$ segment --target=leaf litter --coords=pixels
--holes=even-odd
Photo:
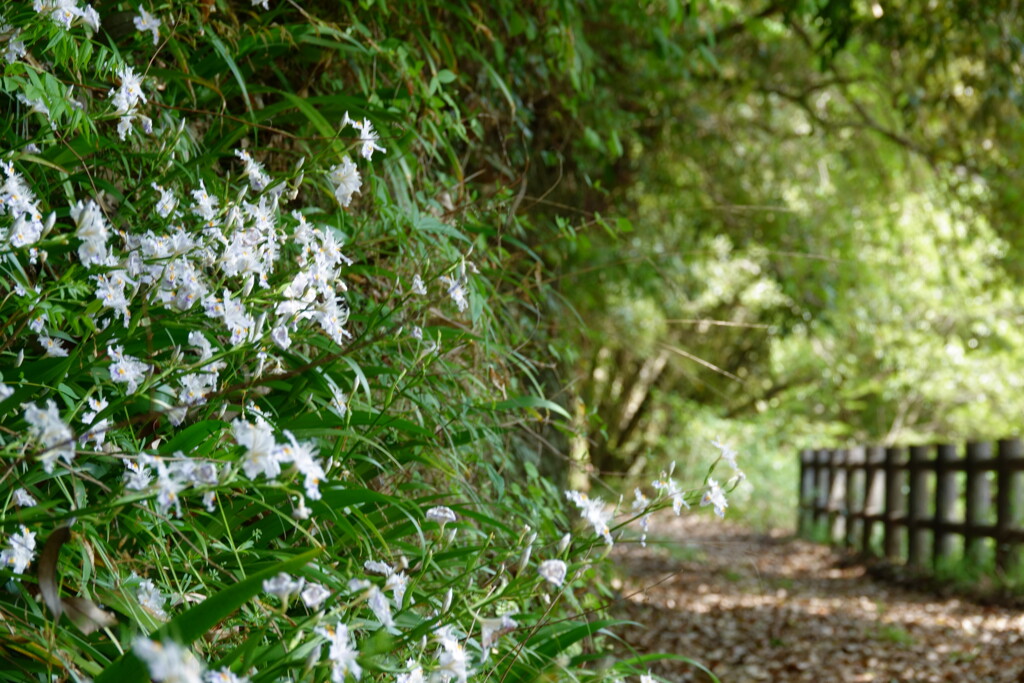
[[[1024,682],[1024,611],[1000,605],[981,605],[958,597],[943,597],[871,578],[864,565],[845,563],[833,549],[790,537],[786,532],[757,533],[741,526],[697,515],[677,517],[661,514],[655,518],[647,545],[618,543],[615,552],[623,575],[616,615],[642,624],[622,630],[623,641],[640,653],[663,652],[689,656],[709,667],[724,682],[764,681],[909,682]],[[710,679],[686,663],[667,660],[654,663],[651,672],[670,681],[702,682]]]

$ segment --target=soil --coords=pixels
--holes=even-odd
[[[796,539],[784,532],[760,533],[699,513],[677,518],[660,514],[653,519],[646,549],[634,543],[617,543],[615,554],[624,574],[616,616],[632,619],[643,626],[617,629],[631,649],[641,653],[662,652],[687,656],[704,664],[724,683],[810,681],[860,682],[891,681],[1024,682],[1024,611],[1006,605],[982,604],[963,598],[944,596],[872,577],[863,564],[849,562],[827,547]],[[651,672],[673,682],[714,680],[685,662],[664,660],[651,664]]]

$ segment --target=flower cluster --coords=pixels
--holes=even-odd
[[[259,415],[253,423],[239,418],[232,423],[232,433],[237,443],[246,450],[242,468],[248,478],[255,479],[262,474],[268,480],[275,480],[282,473],[282,465],[291,463],[304,479],[305,496],[316,501],[322,496],[318,485],[327,477],[320,462],[316,457],[316,447],[310,443],[299,443],[290,432],[285,432],[287,442],[282,444],[277,443],[272,428],[268,422]]]
[[[449,426],[471,419],[457,402],[491,395],[476,373],[502,352],[472,348],[497,330],[476,294],[488,285],[462,244],[436,235],[391,241],[389,220],[432,208],[431,192],[388,201],[393,178],[374,179],[394,166],[410,180],[409,157],[381,165],[385,142],[364,112],[391,120],[397,110],[367,102],[356,119],[345,112],[334,135],[281,134],[260,89],[246,94],[252,120],[236,118],[229,84],[197,59],[194,73],[174,75],[174,62],[191,49],[216,62],[228,41],[215,33],[231,22],[189,27],[204,7],[157,16],[158,5],[118,4],[121,15],[99,34],[100,16],[82,0],[34,0],[34,11],[17,12],[17,29],[0,22],[9,94],[18,113],[0,147],[0,250],[5,274],[1,304],[8,332],[0,349],[0,443],[9,466],[1,565],[12,575],[29,575],[36,560],[36,538],[72,516],[81,519],[72,545],[84,547],[86,571],[75,577],[62,557],[63,591],[117,597],[120,609],[147,624],[187,618],[189,606],[245,581],[248,573],[314,546],[335,551],[300,569],[268,570],[262,582],[250,581],[252,600],[205,641],[202,652],[213,661],[235,648],[254,623],[278,635],[304,660],[285,676],[355,680],[381,663],[361,654],[357,641],[380,629],[402,644],[386,665],[400,683],[459,682],[487,673],[491,652],[509,645],[539,605],[556,603],[581,576],[579,557],[589,549],[535,510],[493,532],[481,528],[493,509],[465,502],[478,483],[453,472],[472,465],[446,455],[454,485],[448,490],[430,459],[442,442],[460,457],[486,438],[504,439],[506,426],[491,416],[465,426],[469,446]],[[141,637],[82,654],[74,631],[55,632],[56,660],[93,672],[115,663],[111,653],[130,649],[156,681],[235,683],[246,679],[226,669],[211,671],[186,643]],[[565,494],[599,538],[611,545],[616,508],[575,490]],[[655,487],[679,509],[688,494],[667,477]],[[721,487],[709,479],[704,499],[722,515],[726,505]],[[644,530],[654,502],[638,492],[634,509]],[[473,319],[449,326],[439,307],[466,312],[473,303]],[[525,530],[503,547],[502,532]],[[481,268],[495,265],[488,254],[476,254]],[[493,372],[492,385],[513,385]],[[372,200],[386,210],[368,216]]]
[[[11,536],[7,540],[8,547],[0,552],[0,566],[7,567],[16,574],[23,574],[35,558],[35,550],[36,546],[35,533],[30,531],[27,527],[21,526],[19,531]]]
[[[0,170],[3,174],[4,181],[0,188],[0,216],[8,216],[14,221],[10,228],[0,228],[0,243],[7,242],[13,247],[18,248],[35,244],[41,237],[46,228],[38,200],[26,183],[22,175],[16,171],[12,163],[8,161],[0,161]],[[52,218],[46,222],[52,226]]]

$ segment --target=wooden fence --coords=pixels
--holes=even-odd
[[[878,555],[922,569],[949,561],[964,560],[977,566],[992,565],[1003,575],[1020,571],[1020,549],[1024,539],[1021,514],[1024,509],[1024,449],[1019,438],[992,443],[971,441],[962,451],[955,445],[896,447],[860,447],[801,451],[799,533],[805,537],[828,535],[830,539],[870,555]]]

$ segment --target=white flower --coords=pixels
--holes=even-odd
[[[368,560],[364,562],[364,568],[367,572],[381,575],[386,577],[391,575],[394,571],[394,568],[390,565],[384,562],[373,560]]]
[[[156,503],[161,514],[166,514],[171,507],[175,508],[176,516],[180,518],[181,514],[181,507],[179,495],[180,491],[184,489],[187,483],[181,467],[167,467],[162,459],[154,459],[153,463],[157,471],[157,479],[156,486],[157,490]]]
[[[27,52],[25,43],[19,39],[21,34],[21,29],[16,29],[9,35],[4,53],[4,58],[8,63],[12,63],[25,56]]]
[[[557,559],[543,561],[539,566],[538,571],[539,575],[547,581],[552,584],[559,587],[564,583],[567,573],[567,567],[565,562]]]
[[[425,515],[427,520],[437,522],[443,529],[445,525],[456,521],[456,516],[453,510],[445,506],[436,506],[428,510]]]
[[[154,583],[151,579],[144,579],[139,582],[136,594],[138,602],[144,609],[155,617],[161,620],[167,620],[168,616],[164,608],[166,599],[156,587]]]
[[[41,461],[46,472],[51,473],[54,467],[54,462],[59,456],[67,463],[71,462],[75,455],[74,446],[74,436],[71,430],[61,419],[56,405],[52,399],[48,399],[44,410],[33,404],[25,404],[24,416],[29,425],[30,435],[46,449],[38,456]]]
[[[270,183],[270,178],[265,171],[263,165],[259,162],[255,161],[247,151],[243,150],[235,150],[234,155],[242,160],[244,165],[243,176],[248,176],[251,188],[259,192],[266,188]]]
[[[267,479],[274,479],[279,475],[281,470],[279,456],[280,452],[274,439],[273,431],[269,424],[260,419],[254,424],[239,418],[232,423],[232,433],[237,443],[246,448],[246,458],[243,464],[243,470],[249,479],[255,479],[261,472]]]
[[[301,599],[306,606],[311,609],[316,609],[330,596],[330,592],[322,585],[314,583],[309,583],[301,593]]]
[[[467,291],[465,287],[465,280],[462,278],[454,278],[447,276],[441,276],[441,280],[448,284],[448,294],[457,307],[460,312],[464,312],[468,307]]]
[[[143,637],[139,637],[133,643],[133,653],[147,665],[151,678],[160,683],[202,683],[203,665],[188,649],[171,640],[160,642]]]
[[[206,190],[204,181],[200,179],[200,187],[191,193],[196,202],[192,208],[193,212],[202,218],[207,221],[214,221],[216,217],[219,198],[211,195]]]
[[[137,30],[141,32],[146,31],[151,31],[154,47],[159,43],[159,28],[161,24],[161,20],[155,16],[150,15],[144,8],[139,9],[140,14],[133,19],[134,24]]]
[[[364,568],[367,572],[382,575],[388,578],[383,589],[393,591],[393,600],[396,608],[401,609],[408,584],[408,577],[402,572],[396,572],[392,566],[384,562],[372,560],[368,560],[364,562]]]
[[[125,65],[118,69],[117,74],[122,83],[117,90],[111,89],[109,94],[116,109],[115,113],[122,116],[133,114],[139,102],[145,103],[147,99],[142,90],[142,81],[130,65]]]
[[[46,335],[41,335],[37,338],[40,344],[44,349],[46,357],[68,357],[68,352],[63,346],[62,340],[52,338]]]
[[[344,683],[346,675],[350,674],[358,680],[361,676],[362,670],[357,661],[358,652],[351,641],[349,630],[346,625],[339,623],[333,627],[327,626],[320,626],[315,629],[315,633],[327,639],[330,644],[328,657],[332,665],[332,683]]]
[[[500,637],[514,630],[518,625],[508,614],[498,617],[481,619],[481,647],[485,650],[489,649]]]
[[[278,325],[271,330],[271,340],[282,350],[287,350],[291,345],[291,339],[289,335],[287,326],[283,325]]]
[[[155,190],[160,193],[160,197],[155,207],[158,214],[161,218],[166,218],[173,212],[177,205],[177,200],[172,191],[163,188],[155,183],[151,183],[151,187]]]
[[[592,525],[596,533],[603,537],[607,544],[611,545],[613,541],[608,524],[612,517],[612,511],[606,509],[604,502],[599,498],[590,499],[585,493],[577,491],[565,491],[566,497],[578,507],[583,518]]]
[[[252,0],[252,7],[257,7],[258,6],[265,10],[269,11],[269,0]]]
[[[395,683],[425,683],[424,673],[422,668],[415,660],[409,659],[406,663],[407,668],[409,668],[409,672],[407,673],[398,674]]]
[[[102,301],[104,307],[111,308],[121,315],[123,322],[127,326],[130,320],[129,300],[125,290],[126,286],[135,284],[123,270],[115,270],[90,276],[97,281],[96,297]]]
[[[724,519],[725,508],[729,507],[723,491],[715,479],[709,478],[707,484],[707,489],[704,494],[701,501],[701,506],[713,505],[715,513],[720,517]]]
[[[264,580],[262,584],[264,591],[276,596],[283,602],[287,602],[290,596],[299,592],[305,583],[303,579],[294,580],[286,573],[282,572],[273,578]]]
[[[348,411],[348,396],[339,388],[335,382],[329,375],[324,375],[331,393],[331,399],[329,405],[332,412],[340,418],[344,418]]]
[[[46,103],[41,99],[30,99],[22,94],[18,94],[17,100],[28,107],[28,113],[37,113],[43,115],[49,120],[51,113]]]
[[[413,277],[412,285],[411,289],[414,294],[422,296],[427,294],[427,290],[421,275],[417,273]]]
[[[383,592],[375,585],[371,585],[369,592],[368,603],[369,607],[384,628],[390,628],[394,626],[394,623],[389,602]]]
[[[206,404],[206,395],[215,390],[218,378],[216,373],[194,373],[180,377],[179,381],[182,387],[179,393],[179,399],[183,405],[188,406]]]
[[[652,486],[672,499],[673,509],[676,515],[680,515],[683,507],[689,509],[689,505],[685,499],[685,493],[678,485],[676,481],[663,471],[661,479],[652,482]]]
[[[720,451],[720,458],[728,463],[734,470],[738,471],[738,468],[736,460],[738,453],[729,446],[717,440],[712,440],[710,443]]]
[[[0,382],[0,401],[3,401],[13,395],[14,389],[6,384],[7,383]]]
[[[114,263],[107,246],[109,230],[106,220],[98,205],[92,199],[85,203],[79,201],[71,207],[70,214],[77,226],[75,234],[83,242],[78,251],[79,257],[83,264],[88,267],[94,265],[113,265]]]
[[[123,353],[123,346],[108,346],[108,353],[113,361],[110,367],[110,375],[113,382],[127,384],[126,390],[128,394],[133,394],[138,388],[139,382],[144,379],[144,375],[151,367],[134,357]]]
[[[457,680],[461,683],[466,683],[468,676],[467,666],[468,662],[468,657],[463,645],[450,635],[441,638],[441,643],[438,659],[439,668],[436,672],[443,681]]]
[[[88,431],[83,437],[83,444],[92,439],[96,448],[101,448],[105,440],[106,432],[108,425],[108,419],[96,421],[98,414],[108,407],[108,403],[100,393],[87,399],[89,410],[82,413],[80,417],[82,423],[90,427]]]
[[[373,129],[371,122],[367,119],[363,119],[362,121],[352,120],[346,111],[342,121],[342,128],[347,124],[351,125],[360,132],[360,153],[366,160],[371,160],[374,151],[387,152],[384,148],[380,147],[378,143],[379,139],[378,135]]]
[[[50,19],[65,29],[69,29],[76,18],[82,18],[84,23],[88,24],[95,29],[98,25],[98,17],[93,9],[89,5],[84,9],[78,7],[77,0],[34,0],[33,8],[37,13],[49,15]]]
[[[304,483],[306,496],[313,500],[321,500],[321,493],[318,485],[325,479],[326,474],[321,464],[315,457],[317,453],[315,445],[308,442],[300,444],[288,430],[284,432],[289,443],[277,447],[277,459],[281,462],[293,462],[300,473],[304,475]]]
[[[13,494],[13,503],[19,507],[31,507],[37,504],[37,501],[23,488],[17,488]]]
[[[240,677],[225,668],[219,670],[207,672],[204,676],[204,683],[249,683],[248,677]]]
[[[137,106],[140,102],[146,102],[147,100],[142,90],[142,80],[129,65],[124,65],[118,70],[117,74],[121,80],[121,85],[117,90],[111,89],[109,94],[115,107],[115,114],[121,117],[117,128],[120,139],[124,140],[131,129],[132,122],[138,114]]]
[[[16,574],[23,574],[35,557],[35,550],[36,544],[34,532],[30,532],[26,526],[22,525],[19,531],[8,538],[9,547],[0,552],[0,565],[7,566]]]
[[[126,459],[124,462],[126,470],[123,474],[123,479],[125,483],[125,487],[130,490],[139,491],[145,490],[150,484],[152,480],[152,475],[147,466],[146,467],[149,456],[144,456],[135,461]]]
[[[347,208],[350,204],[352,195],[361,191],[361,176],[355,165],[348,156],[344,156],[339,164],[331,169],[329,178],[334,187],[334,193],[339,205]]]

